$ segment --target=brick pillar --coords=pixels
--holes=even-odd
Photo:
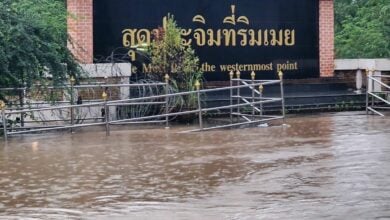
[[[334,76],[334,17],[334,0],[319,0],[319,22],[320,58],[320,77],[330,77]]]
[[[93,0],[67,0],[67,9],[70,14],[67,21],[68,27],[68,32],[70,36],[71,40],[68,44],[68,46],[71,50],[80,63],[93,63]]]

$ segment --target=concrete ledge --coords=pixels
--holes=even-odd
[[[390,59],[336,59],[335,62],[335,71],[344,70],[356,70],[360,69],[363,70],[367,69],[379,71],[390,71]]]
[[[85,72],[86,71],[89,75],[89,77],[94,78],[115,77],[130,77],[131,75],[131,64],[129,63],[113,63],[115,64],[108,63],[105,63],[101,64],[82,64],[81,66]]]

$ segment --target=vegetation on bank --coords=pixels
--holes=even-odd
[[[164,27],[160,27],[153,37],[153,41],[148,50],[148,54],[151,59],[151,66],[155,67],[155,71],[151,74],[149,74],[149,78],[154,75],[159,81],[163,81],[166,73],[170,78],[170,83],[174,90],[178,92],[181,91],[192,91],[196,90],[195,85],[196,82],[201,82],[202,80],[203,73],[200,68],[200,62],[191,46],[186,46],[182,44],[183,39],[181,35],[181,29],[177,24],[173,15],[169,15],[164,18]],[[194,108],[197,104],[197,98],[196,94],[187,96],[177,104],[186,108]]]
[[[390,58],[390,0],[335,0],[335,45],[337,58]]]
[[[46,79],[48,72],[54,83],[61,83],[70,74],[77,74],[79,70],[77,63],[67,47],[67,41],[68,39],[66,21],[67,16],[65,1],[61,0],[2,0],[0,3],[0,87],[16,87],[29,86],[34,82]]]

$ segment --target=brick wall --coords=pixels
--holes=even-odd
[[[319,11],[320,16],[319,20],[320,28],[319,26],[320,34],[320,77],[330,77],[334,76],[334,0],[319,0],[319,7],[320,13]]]
[[[69,14],[67,23],[68,25],[68,32],[72,42],[68,42],[68,46],[71,50],[80,63],[93,63],[93,0],[67,0],[67,6]]]
[[[93,0],[67,0],[67,7],[71,15],[68,20],[68,31],[73,41],[69,46],[81,63],[93,63]],[[334,76],[334,4],[333,0],[318,0],[319,4],[320,16],[319,20],[320,26],[320,73],[321,77],[330,77]]]

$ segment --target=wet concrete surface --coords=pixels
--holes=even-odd
[[[202,133],[180,134],[176,132],[189,128],[176,127],[169,130],[161,129],[123,129],[113,132],[109,138],[103,131],[77,133],[72,135],[63,133],[25,136],[12,138],[7,145],[0,143],[0,219],[184,219],[377,219],[390,219],[390,119],[353,113],[332,114],[294,117],[287,120],[288,127],[251,128],[211,131]]]

